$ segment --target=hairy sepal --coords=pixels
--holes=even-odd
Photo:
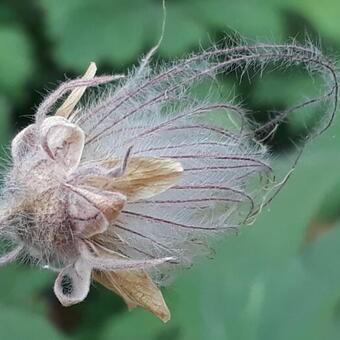
[[[87,262],[79,258],[74,264],[63,269],[59,274],[56,279],[54,286],[54,291],[56,296],[60,302],[64,306],[70,306],[78,303],[82,301],[87,297],[89,290],[90,286],[91,274],[91,268]]]
[[[154,267],[168,262],[175,261],[174,257],[169,257],[150,259],[132,259],[122,256],[117,258],[117,253],[113,253],[109,250],[106,250],[102,247],[98,253],[98,248],[93,245],[89,245],[89,243],[80,241],[78,246],[81,257],[95,269],[103,271],[121,271],[139,269],[146,269]]]
[[[92,188],[81,188],[69,185],[65,186],[68,193],[67,199],[68,215],[71,222],[75,235],[80,235],[83,237],[88,238],[99,233],[103,233],[109,226],[112,221],[117,218],[120,212],[123,208],[126,201],[126,197],[120,193],[114,192],[93,190]]]
[[[48,117],[42,122],[40,129],[40,138],[42,147],[51,159],[55,160],[59,164],[72,173],[78,166],[81,158],[83,149],[84,147],[85,135],[81,128],[75,124],[68,122],[64,117]]]

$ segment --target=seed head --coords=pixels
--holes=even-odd
[[[239,68],[245,70],[251,66],[262,68],[271,63],[282,65],[301,63],[312,72],[320,72],[327,80],[324,95],[317,100],[332,103],[328,120],[316,134],[329,125],[336,109],[337,93],[337,82],[333,65],[315,49],[296,45],[262,45],[209,50],[154,70],[149,65],[150,53],[140,66],[125,76],[109,76],[95,77],[96,68],[93,62],[82,78],[64,82],[44,100],[37,110],[34,123],[17,134],[11,145],[12,164],[6,176],[1,222],[1,236],[16,246],[0,259],[2,265],[21,257],[58,272],[54,287],[55,295],[65,307],[83,301],[88,294],[91,280],[96,281],[123,297],[129,308],[140,306],[152,312],[165,322],[171,317],[157,284],[165,283],[174,268],[191,265],[197,256],[209,251],[208,236],[239,229],[240,225],[247,223],[278,190],[270,191],[271,170],[269,152],[256,137],[270,135],[277,125],[285,119],[290,110],[280,113],[264,126],[248,125],[247,112],[241,107],[225,100],[213,101],[208,94],[204,100],[194,95],[194,88],[204,81],[210,81],[222,72],[227,73]],[[95,87],[108,82],[114,82],[101,93],[95,92],[84,106],[78,104],[87,87]],[[317,101],[312,99],[293,108],[298,109],[313,104]],[[215,123],[217,115],[225,119],[227,127]],[[71,93],[58,109],[56,104],[67,92]]]

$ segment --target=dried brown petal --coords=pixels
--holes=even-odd
[[[128,198],[128,201],[133,201],[141,199],[146,199],[152,197],[165,191],[174,185],[179,179],[183,171],[183,169],[180,163],[171,159],[151,158],[130,158],[126,171],[122,176],[118,177],[93,176],[86,180],[86,184],[91,186],[110,191],[121,192]],[[118,163],[118,161],[114,160],[105,162],[103,165],[113,169]]]
[[[152,280],[146,272],[142,270],[136,270],[132,271],[108,272],[93,271],[93,279],[101,284],[108,289],[114,292],[122,297],[130,309],[132,309],[139,306],[149,311],[165,322],[170,321],[170,313],[159,288],[154,284]]]
[[[87,87],[86,86],[82,86],[77,88],[73,90],[56,112],[55,115],[65,117],[67,120],[72,113],[75,107],[76,106],[83,95]],[[84,80],[89,80],[93,79],[96,73],[97,69],[95,62],[91,62],[87,70],[81,79]]]

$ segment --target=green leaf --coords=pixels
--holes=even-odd
[[[254,89],[254,94],[257,104],[266,103],[270,104],[279,103],[284,103],[288,105],[296,104],[297,101],[301,101],[301,96],[316,96],[318,93],[318,87],[323,84],[321,79],[312,79],[298,68],[290,70],[285,68],[279,72],[273,72],[266,74],[256,83],[256,87]]]
[[[149,23],[153,22],[152,18],[155,13],[153,9],[154,4],[146,0],[137,1],[133,0],[125,1],[114,1],[106,0],[98,2],[94,0],[77,1],[70,1],[40,0],[47,14],[48,30],[51,37],[56,43],[55,58],[58,63],[79,71],[83,70],[91,60],[99,63],[108,62],[119,64],[135,61],[142,50],[146,40],[151,38],[146,33]]]
[[[138,339],[139,340],[166,339],[160,335],[172,329],[171,321],[169,324],[165,324],[158,319],[142,310],[136,310],[130,313],[126,312],[114,320],[110,320],[104,328],[101,336],[101,340],[107,340],[115,338],[117,339],[132,340]]]
[[[4,97],[0,95],[0,127],[1,131],[0,136],[0,144],[2,147],[0,150],[0,154],[1,156],[5,156],[4,146],[9,144],[8,143],[11,133],[10,111],[8,102]]]
[[[161,2],[156,3],[149,0],[119,0],[115,1],[103,0],[99,2],[94,0],[73,1],[39,0],[47,15],[48,32],[52,40],[56,43],[55,58],[59,64],[80,71],[84,69],[89,61],[93,60],[99,63],[105,62],[118,64],[136,61],[148,47],[155,45],[160,36],[160,30],[163,18]],[[229,2],[215,0],[211,1],[198,1],[170,2],[166,4],[167,17],[164,38],[159,50],[160,55],[167,57],[178,56],[201,44],[206,45],[209,37],[209,26],[213,26],[219,29],[231,28],[252,37],[268,34],[268,29],[271,35],[278,36],[281,29],[277,14],[273,8],[265,3],[257,3],[243,4],[237,1]]]
[[[28,340],[44,339],[55,340],[61,340],[66,338],[59,334],[56,330],[52,328],[47,320],[37,315],[32,314],[16,308],[0,305],[0,338],[3,339],[19,340],[23,339]]]
[[[162,56],[169,57],[179,56],[190,49],[195,47],[204,42],[208,38],[207,31],[200,21],[196,20],[192,14],[192,9],[190,10],[180,2],[172,4],[170,1],[167,10],[167,17],[164,38],[160,47],[160,53]]]
[[[270,107],[271,110],[285,110],[312,98],[318,98],[320,95],[320,87],[324,86],[322,79],[320,77],[312,78],[300,69],[294,67],[291,69],[284,69],[278,72],[273,72],[266,74],[256,82],[252,95],[254,99],[254,103],[258,106]],[[321,105],[307,106],[306,108],[297,110],[289,114],[287,118],[291,124],[290,126],[291,132],[303,130],[311,131],[320,119],[325,109],[322,104]]]
[[[33,74],[33,60],[30,42],[24,32],[20,28],[13,25],[14,26],[6,26],[0,27],[0,75],[1,73],[0,82],[0,90],[8,96],[13,98],[17,98],[22,90],[22,88],[27,81]]]
[[[282,7],[292,9],[296,11],[301,15],[305,17],[314,24],[318,32],[327,37],[339,42],[340,40],[339,35],[339,31],[338,14],[340,11],[340,2],[336,0],[326,0],[321,3],[317,0],[289,0],[282,3]]]
[[[192,12],[199,18],[199,22],[205,22],[210,26],[222,29],[228,28],[241,34],[249,38],[256,38],[265,37],[266,39],[275,37],[275,40],[281,39],[283,27],[280,18],[278,9],[274,2],[270,1],[270,2],[262,0],[258,1],[243,1],[231,0],[227,1],[223,0],[212,0],[208,1],[202,0],[189,0],[187,3],[187,7],[191,7]]]
[[[46,270],[41,270],[37,268],[32,268],[15,265],[10,265],[0,269],[0,302],[1,304],[21,306],[26,309],[35,310],[42,310],[46,301],[40,298],[45,290],[53,290],[53,273]]]

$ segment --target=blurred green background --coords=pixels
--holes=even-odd
[[[97,286],[93,287],[87,300],[81,304],[67,309],[60,306],[52,292],[54,274],[37,268],[30,268],[16,264],[0,270],[0,339],[31,339],[208,340],[268,340],[298,340],[340,339],[340,230],[337,226],[340,215],[340,122],[338,117],[332,127],[321,137],[309,144],[295,172],[281,193],[261,215],[253,226],[243,228],[238,235],[228,237],[217,245],[214,260],[207,259],[190,270],[184,271],[173,285],[165,290],[165,295],[174,318],[165,325],[142,310],[128,311],[119,298]],[[0,0],[0,139],[2,156],[6,156],[8,141],[20,129],[29,123],[37,105],[45,93],[63,79],[80,75],[91,61],[96,61],[100,72],[122,72],[137,62],[141,55],[150,49],[159,38],[162,19],[161,0]],[[223,39],[234,30],[251,39],[281,42],[293,37],[303,42],[307,34],[314,41],[321,41],[323,49],[336,57],[340,51],[340,0],[168,0],[165,38],[156,58],[171,59]],[[251,83],[235,81],[232,77],[225,79],[225,86],[260,116],[268,107],[285,108],[309,87],[310,79],[299,73],[298,72],[271,73],[262,80],[255,77]],[[272,142],[279,167],[285,161],[279,157],[287,150],[287,140],[296,138],[303,128],[300,119],[290,119]]]

